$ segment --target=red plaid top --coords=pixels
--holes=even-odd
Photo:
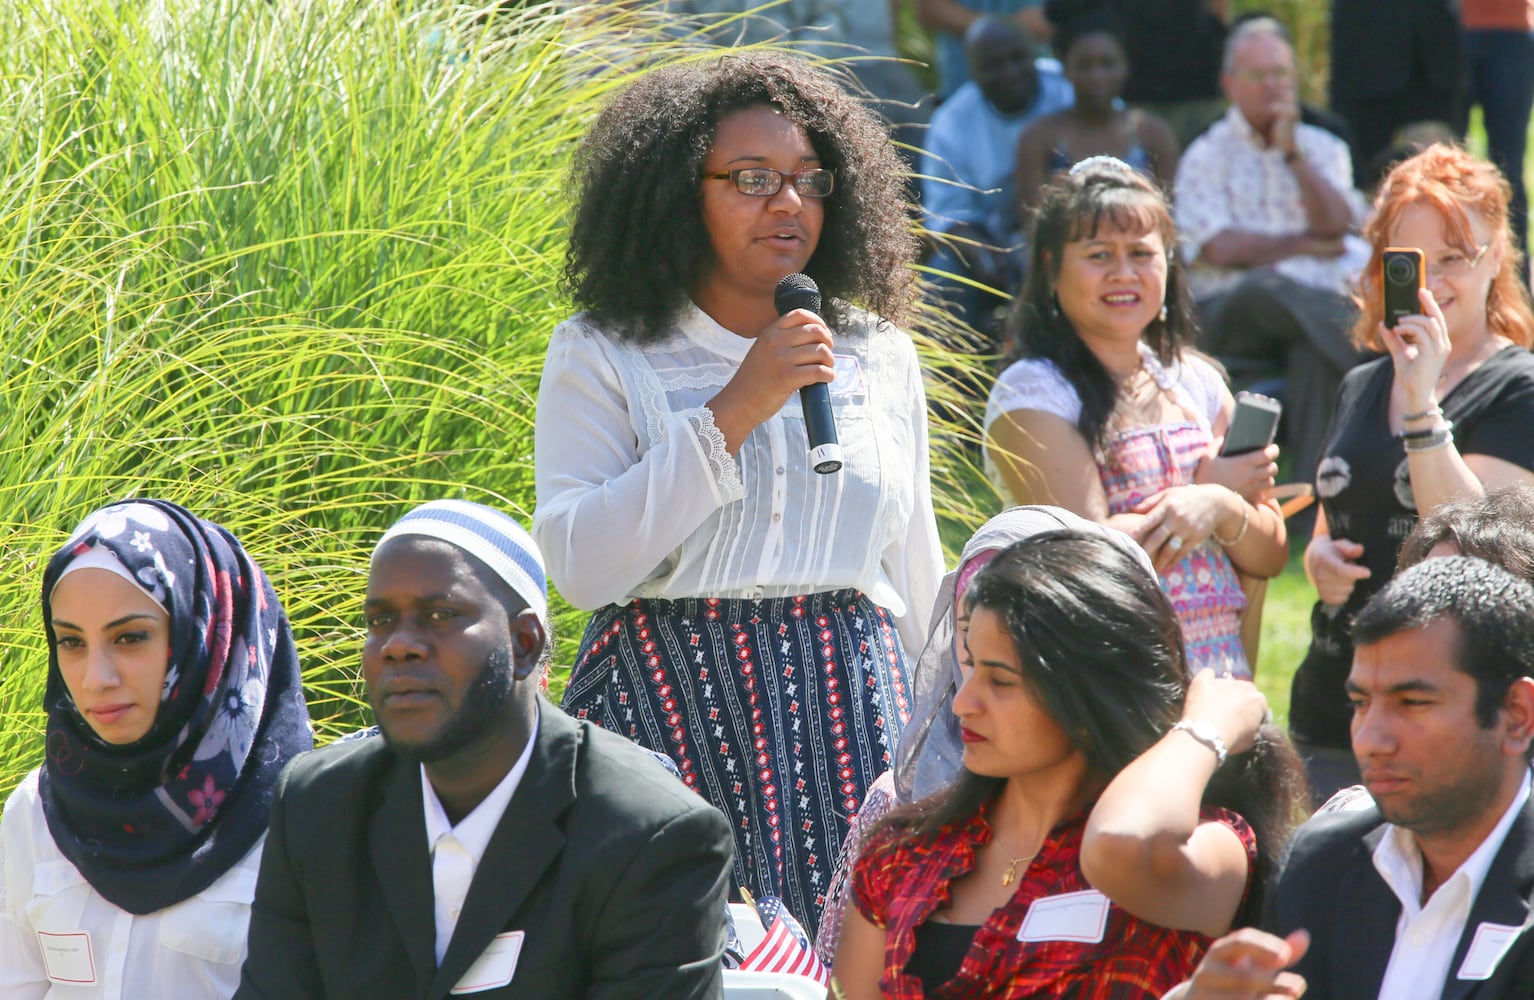
[[[1018,941],[1018,932],[1032,902],[1046,897],[1091,890],[1078,865],[1087,809],[1053,829],[1008,903],[997,910],[977,932],[956,976],[930,995],[933,1000],[968,998],[1002,1000],[1068,996],[1076,1000],[1156,1000],[1191,974],[1211,941],[1197,932],[1172,930],[1142,921],[1111,903],[1100,943],[1065,941]],[[886,836],[870,844],[854,871],[854,898],[861,914],[887,931],[885,966],[879,985],[886,1000],[922,1000],[927,996],[919,979],[903,972],[915,946],[915,929],[950,899],[950,883],[975,868],[975,848],[990,841],[991,831],[983,809],[967,823],[950,825],[922,842]],[[1251,871],[1257,858],[1255,834],[1241,816],[1224,809],[1205,809],[1202,818],[1228,824],[1246,845]]]

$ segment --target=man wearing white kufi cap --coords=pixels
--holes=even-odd
[[[238,998],[428,997],[475,993],[490,997],[717,997],[731,839],[725,818],[631,743],[555,710],[536,692],[547,633],[547,594],[542,557],[522,526],[498,510],[465,501],[437,501],[415,508],[386,532],[373,554],[368,579],[363,674],[383,738],[355,741],[302,757],[282,778],[253,909],[249,951]]]

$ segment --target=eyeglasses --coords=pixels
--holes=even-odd
[[[1235,76],[1259,84],[1265,84],[1271,82],[1288,82],[1295,78],[1295,70],[1288,68],[1279,67],[1262,70],[1245,69],[1236,71]]]
[[[1481,245],[1473,256],[1467,256],[1462,253],[1447,253],[1427,266],[1428,275],[1441,278],[1455,278],[1467,274],[1478,266],[1489,250],[1490,240]]]
[[[813,168],[786,174],[769,168],[752,167],[736,169],[725,172],[703,174],[704,179],[731,180],[741,194],[756,197],[772,197],[780,191],[785,180],[789,180],[800,197],[823,198],[829,196],[834,189],[834,174],[832,170],[823,168]]]

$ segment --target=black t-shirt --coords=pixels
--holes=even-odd
[[[1388,426],[1389,398],[1395,372],[1388,356],[1358,366],[1345,376],[1315,480],[1331,536],[1358,542],[1364,549],[1360,562],[1372,575],[1356,584],[1348,601],[1341,608],[1316,603],[1311,616],[1312,642],[1292,681],[1290,731],[1309,744],[1349,748],[1351,711],[1343,688],[1351,667],[1353,650],[1348,631],[1352,616],[1391,579],[1401,542],[1418,521],[1403,443]],[[1508,346],[1463,379],[1441,402],[1459,453],[1489,455],[1534,470],[1534,353]]]

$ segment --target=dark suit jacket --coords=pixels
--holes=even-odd
[[[1297,830],[1268,900],[1267,929],[1285,935],[1300,927],[1311,931],[1311,948],[1295,967],[1307,980],[1306,1000],[1354,1000],[1377,997],[1394,943],[1400,904],[1373,865],[1372,854],[1386,830],[1379,812],[1372,806],[1366,810],[1318,815]],[[1534,996],[1534,809],[1533,798],[1515,819],[1472,907],[1440,994],[1444,1000],[1499,1000]],[[1455,978],[1480,923],[1489,922],[1526,928],[1487,981],[1466,981]],[[1423,998],[1440,996],[1426,983]]]
[[[295,758],[280,779],[252,910],[248,954],[237,996],[241,1000],[392,1000],[444,999],[497,933],[519,929],[526,933],[511,984],[474,995],[487,1000],[585,998],[718,998],[732,837],[724,816],[654,763],[645,752],[619,737],[573,719],[540,698],[540,721],[532,757],[475,874],[441,968],[435,964],[432,878],[418,765],[397,759],[380,737],[341,744]]]

